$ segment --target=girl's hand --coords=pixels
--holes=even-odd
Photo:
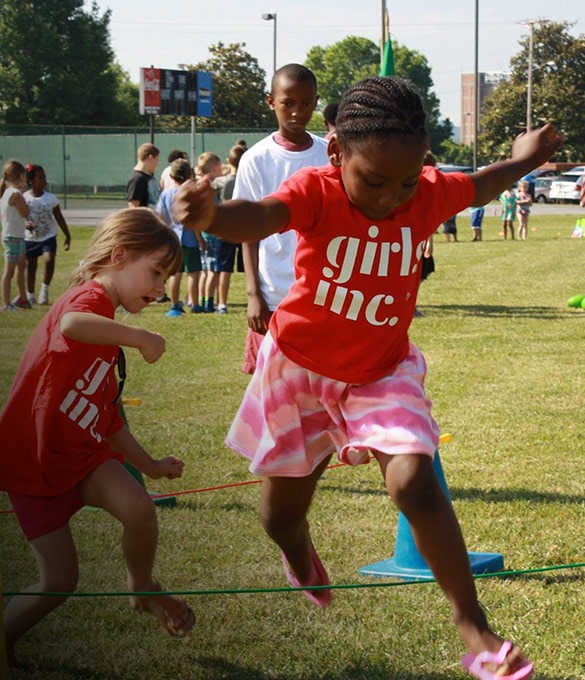
[[[154,363],[163,355],[166,350],[166,340],[159,334],[144,330],[144,334],[143,339],[137,347],[144,359],[148,363]]]
[[[558,133],[550,123],[540,128],[531,130],[518,136],[512,145],[512,159],[521,161],[530,160],[533,167],[537,167],[547,161],[561,145],[564,141],[564,137]]]
[[[65,238],[64,243],[64,250],[67,251],[69,250],[71,241],[71,235],[67,235]]]
[[[181,477],[183,472],[184,464],[182,461],[174,456],[168,456],[168,457],[158,460],[153,461],[152,467],[148,475],[151,479],[158,479],[165,477],[169,479],[173,479]]]
[[[173,213],[174,219],[188,229],[204,231],[212,225],[216,217],[217,207],[215,203],[215,191],[211,185],[211,179],[208,175],[199,180],[185,182],[180,188],[175,196],[173,204]]]
[[[248,325],[251,330],[260,334],[265,335],[267,331],[271,315],[270,311],[266,302],[260,293],[252,295],[249,293],[248,298],[247,313]]]

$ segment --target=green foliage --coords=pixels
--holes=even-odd
[[[38,0],[13,3],[5,0],[0,5],[0,102],[0,121],[5,123],[60,124],[90,125],[129,124],[137,122],[137,97],[134,99],[126,77],[114,61],[114,55],[109,43],[109,23],[111,14],[109,10],[100,16],[95,2],[86,12],[83,0],[62,0],[56,3],[51,0]]]
[[[585,158],[585,89],[583,85],[583,74],[585,70],[585,34],[574,38],[568,32],[571,25],[567,22],[548,22],[535,26],[534,39],[532,79],[532,125],[539,126],[552,121],[566,136],[566,141],[553,160],[578,162]],[[527,90],[529,59],[529,36],[525,36],[520,42],[522,50],[512,58],[510,79],[501,83],[485,101],[481,114],[481,133],[479,137],[479,151],[484,163],[509,155],[512,141],[517,134],[525,129],[527,112]]]
[[[458,165],[464,165],[473,166],[473,147],[470,145],[465,145],[459,144],[450,139],[443,141],[440,148],[440,155],[438,159],[439,162]]]
[[[189,70],[205,71],[213,73],[213,116],[209,118],[196,118],[197,126],[205,128],[261,128],[270,127],[274,123],[272,115],[266,104],[266,73],[259,65],[257,59],[245,50],[245,43],[232,43],[228,45],[220,42],[209,47],[210,59],[194,65],[180,65]],[[173,120],[177,126],[185,126],[185,118],[177,118]]]
[[[369,39],[354,36],[350,36],[338,42],[326,47],[315,46],[311,48],[304,63],[316,74],[322,104],[339,101],[344,91],[352,84],[369,75],[378,74],[380,69],[380,49]],[[449,120],[440,122],[439,100],[432,90],[433,84],[431,71],[425,56],[393,41],[394,60],[397,76],[410,80],[417,88],[428,116],[427,126],[429,131],[430,147],[435,151],[440,151],[442,143],[450,138],[452,133],[452,125]]]

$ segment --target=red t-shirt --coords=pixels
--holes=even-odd
[[[408,329],[413,316],[420,278],[421,259],[424,243],[444,221],[470,205],[474,197],[474,185],[469,177],[461,173],[443,174],[431,166],[423,169],[415,195],[386,218],[375,223],[360,212],[349,200],[343,188],[340,169],[332,166],[301,169],[284,182],[272,196],[286,204],[290,212],[289,229],[297,230],[298,242],[295,258],[295,281],[272,317],[270,331],[281,351],[294,362],[321,375],[344,382],[358,384],[370,382],[390,373],[408,353]]]
[[[119,408],[113,404],[117,393],[115,369],[120,347],[114,345],[88,345],[65,337],[60,330],[60,320],[69,311],[88,312],[114,319],[114,307],[103,287],[96,282],[91,281],[67,292],[56,301],[32,335],[22,358],[7,402],[0,415],[0,489],[28,495],[49,496],[60,494],[74,487],[91,471],[110,458],[122,459],[105,440],[105,436],[115,433],[124,425]]]

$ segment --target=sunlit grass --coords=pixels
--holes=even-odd
[[[440,427],[455,436],[440,452],[450,494],[471,550],[503,553],[506,569],[526,569],[585,561],[584,373],[582,364],[585,311],[568,309],[565,302],[574,293],[585,293],[585,240],[570,239],[575,217],[531,215],[528,242],[504,242],[498,235],[500,222],[490,214],[484,222],[484,243],[471,243],[466,218],[459,218],[460,243],[446,244],[441,234],[435,237],[436,272],[422,285],[418,306],[424,315],[414,320],[410,337],[424,351],[429,367],[427,386]],[[339,591],[330,609],[320,612],[297,593],[187,596],[199,618],[191,639],[177,642],[166,637],[151,618],[134,614],[125,598],[73,598],[24,638],[18,651],[26,669],[15,677],[47,680],[216,679],[441,680],[464,678],[458,662],[464,649],[452,625],[446,600],[435,584]],[[164,334],[168,353],[155,365],[144,364],[137,352],[128,351],[127,396],[141,398],[142,406],[126,410],[134,434],[156,456],[179,454],[187,464],[182,480],[148,482],[149,490],[163,492],[191,490],[251,479],[246,463],[222,443],[249,378],[240,371],[246,326],[243,275],[233,276],[229,314],[165,319],[163,306],[153,305],[129,322]],[[259,484],[177,496],[177,507],[158,511],[161,531],[157,575],[168,589],[184,590],[286,587],[278,552],[261,529],[257,515]],[[578,569],[511,578],[477,581],[481,600],[495,629],[522,644],[544,680],[585,678],[584,571]],[[374,465],[328,470],[309,513],[314,540],[335,584],[365,583],[357,568],[393,554],[397,516]],[[105,513],[82,511],[72,521],[81,563],[81,592],[118,592],[126,587],[118,524]],[[35,579],[35,562],[12,516],[0,516],[0,567],[4,590],[19,590]],[[37,307],[30,313],[0,315],[0,399],[3,403],[26,341],[45,309]],[[72,251],[59,251],[53,297],[66,287],[69,272],[82,255],[91,230],[74,228]],[[10,507],[6,497],[0,493],[0,508]]]

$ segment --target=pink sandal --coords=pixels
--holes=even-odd
[[[314,586],[322,586],[329,585],[330,582],[326,571],[313,545],[311,543],[311,552],[313,567],[310,577],[305,582],[301,583],[293,573],[283,552],[281,555],[283,565],[287,579],[293,587]],[[304,590],[302,594],[312,603],[319,607],[324,608],[330,604],[332,596],[330,590],[326,589],[318,590]]]
[[[463,656],[461,663],[462,667],[471,675],[481,680],[526,680],[532,676],[533,672],[533,664],[526,659],[518,670],[510,674],[504,675],[499,675],[496,670],[489,669],[484,666],[490,664],[498,668],[503,664],[513,647],[512,643],[506,640],[502,644],[499,651],[496,653],[489,651],[483,651],[477,654],[469,653]]]

